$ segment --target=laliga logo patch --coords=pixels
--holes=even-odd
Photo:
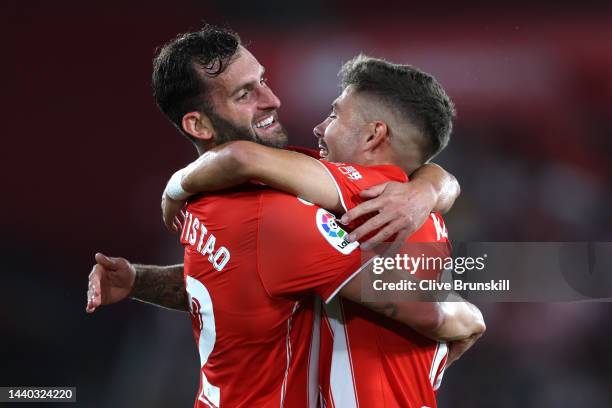
[[[340,228],[336,222],[334,217],[330,214],[322,214],[322,227],[325,231],[330,237],[339,237],[341,238],[345,236],[346,232]]]
[[[332,214],[323,209],[318,209],[316,215],[316,221],[318,229],[327,241],[337,250],[343,254],[349,254],[360,245],[356,242],[352,243],[348,241],[348,235],[338,224]]]

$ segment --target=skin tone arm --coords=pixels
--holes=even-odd
[[[333,181],[325,169],[316,159],[297,152],[273,148],[246,141],[238,141],[224,144],[201,156],[198,160],[188,167],[182,180],[182,186],[186,191],[195,193],[213,191],[241,184],[252,179],[258,180],[272,187],[306,199],[332,211],[342,211],[341,203]]]
[[[363,305],[377,312],[407,325],[426,337],[440,341],[453,341],[464,340],[474,336],[481,336],[486,328],[482,314],[476,306],[458,297],[453,301],[444,302],[430,301],[398,301],[372,302],[362,303],[361,296],[362,280],[368,271],[364,270],[351,280],[339,293],[343,297]]]
[[[362,287],[371,285],[369,278],[375,276],[384,282],[418,281],[417,277],[402,270],[388,269],[381,274],[374,275],[374,262],[370,262],[340,290],[339,295],[356,303],[360,303],[376,312],[407,325],[424,336],[437,341],[444,341],[449,342],[450,351],[447,361],[447,366],[454,362],[480,338],[486,329],[483,316],[479,309],[452,291],[446,293],[446,301],[440,301],[431,293],[424,291],[414,293],[414,299],[387,299],[371,302],[363,302],[362,297]],[[406,234],[401,234],[387,251],[384,256],[393,258],[397,254],[405,241]],[[431,252],[430,256],[445,256],[445,254]],[[436,252],[436,247],[431,249]]]
[[[325,168],[314,158],[295,152],[267,147],[249,141],[236,141],[220,146],[208,152],[186,168],[181,183],[184,190],[193,193],[214,191],[241,184],[252,179],[258,180],[272,187],[298,196],[334,212],[343,211],[335,184]],[[435,164],[426,164],[413,173],[411,183],[388,182],[364,191],[361,196],[373,199],[356,207],[345,215],[347,222],[369,212],[378,211],[378,214],[352,233],[351,238],[357,240],[375,229],[382,228],[380,232],[366,243],[364,249],[383,240],[401,230],[410,234],[421,226],[431,211],[445,212],[451,207],[459,192],[459,185],[454,177]],[[184,202],[172,200],[164,194],[162,198],[162,207],[164,222],[169,230],[176,231],[178,227],[175,217],[183,206]],[[409,201],[413,205],[405,205]]]
[[[123,258],[108,257],[98,252],[95,256],[96,262],[89,276],[86,311],[91,314],[101,305],[116,303],[128,297],[144,302],[175,310],[188,311],[187,296],[184,282],[183,271],[183,265],[161,266],[132,264]]]

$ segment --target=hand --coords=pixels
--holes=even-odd
[[[86,312],[93,313],[98,306],[116,303],[128,297],[131,292],[135,282],[136,274],[135,268],[124,258],[116,258],[108,257],[100,253],[96,253],[95,258],[96,262],[89,276],[89,282],[87,294],[87,301]]]
[[[175,200],[169,197],[165,192],[162,195],[161,205],[162,211],[163,220],[166,227],[171,233],[178,233],[182,231],[185,214],[181,211],[184,206],[186,202],[185,200]]]
[[[362,245],[362,249],[366,250],[375,246],[401,231],[408,236],[420,228],[436,205],[438,198],[433,186],[427,181],[414,180],[408,183],[389,182],[375,186],[361,192],[360,196],[369,200],[360,204],[343,215],[340,221],[344,224],[348,224],[358,218],[369,213],[377,211],[378,213],[348,235],[351,241],[356,241],[376,230],[381,230]]]
[[[453,363],[459,359],[468,349],[472,347],[475,343],[482,335],[482,333],[478,333],[471,336],[465,339],[455,341],[448,343],[449,350],[445,368],[447,368]]]

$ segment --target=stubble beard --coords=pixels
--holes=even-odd
[[[240,140],[251,141],[266,146],[278,148],[284,148],[288,142],[288,136],[286,131],[280,122],[277,122],[277,129],[273,132],[272,137],[263,138],[251,127],[237,126],[214,113],[208,115],[215,130],[215,145],[220,145],[227,142]]]

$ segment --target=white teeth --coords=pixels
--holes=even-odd
[[[271,116],[267,118],[257,123],[256,123],[255,127],[258,128],[262,128],[268,126],[272,123],[274,119],[273,116]]]

